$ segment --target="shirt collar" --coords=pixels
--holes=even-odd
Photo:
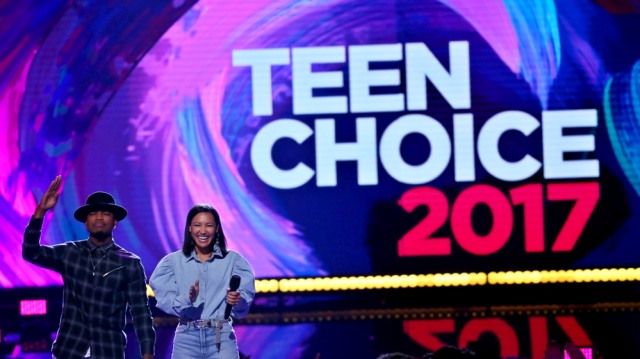
[[[87,241],[88,243],[90,252],[92,252],[95,250],[96,250],[101,254],[105,253],[112,248],[115,243],[116,242],[112,241],[109,243],[102,246],[98,246],[89,240]]]
[[[213,258],[218,257],[222,258],[222,252],[220,248],[217,244],[215,244],[213,250],[213,256],[206,261],[211,261]],[[190,253],[190,255],[186,257],[185,262],[187,262],[192,260],[196,260],[197,256],[195,249]]]

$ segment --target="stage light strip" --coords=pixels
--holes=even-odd
[[[492,285],[509,284],[537,284],[560,283],[576,283],[599,282],[615,282],[640,281],[640,268],[612,268],[610,269],[587,269],[565,270],[535,271],[490,272],[488,275],[488,283]]]
[[[567,283],[614,282],[631,282],[640,281],[640,268],[604,268],[602,269],[544,270],[464,273],[420,274],[370,276],[323,277],[303,278],[257,279],[255,284],[258,292],[263,293],[279,293],[343,291],[410,288],[500,285],[525,285]],[[153,296],[152,290],[148,286],[148,295]]]
[[[612,268],[608,269],[545,270],[465,273],[418,274],[371,276],[331,277],[266,279],[256,281],[256,287],[259,292],[268,293],[276,293],[341,291],[408,288],[465,286],[542,284],[557,283],[617,282],[640,281],[640,268]]]
[[[340,277],[293,278],[280,279],[278,285],[278,290],[285,293],[294,292],[337,291],[351,290],[378,289],[416,288],[425,287],[462,286],[484,285],[488,282],[486,273],[446,273],[444,274],[394,275],[374,276]],[[269,289],[274,288],[270,284]]]

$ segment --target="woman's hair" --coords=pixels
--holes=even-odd
[[[203,212],[207,212],[212,214],[217,225],[218,229],[215,239],[210,245],[212,252],[216,243],[219,247],[224,257],[227,253],[227,246],[226,237],[223,230],[218,211],[209,204],[197,204],[190,209],[187,215],[185,227],[182,251],[186,256],[190,255],[195,248],[195,243],[191,235],[189,228],[194,217],[198,214]]]

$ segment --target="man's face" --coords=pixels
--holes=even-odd
[[[86,228],[90,235],[92,237],[100,241],[110,238],[115,227],[117,222],[114,218],[113,213],[104,211],[97,210],[89,213],[86,220],[85,224]]]

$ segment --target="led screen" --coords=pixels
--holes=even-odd
[[[638,13],[632,2],[608,1],[280,1],[111,1],[13,0],[0,3],[0,122],[2,129],[0,180],[0,288],[58,285],[60,276],[27,263],[19,256],[23,231],[41,195],[58,173],[65,181],[57,207],[46,217],[43,244],[87,238],[84,228],[71,214],[93,191],[109,191],[130,213],[115,229],[115,241],[139,255],[149,273],[166,253],[180,249],[187,210],[196,203],[209,202],[219,210],[230,247],[246,255],[259,278],[538,269],[621,267],[640,265],[638,244],[640,173],[638,135],[640,44],[637,40]]]

